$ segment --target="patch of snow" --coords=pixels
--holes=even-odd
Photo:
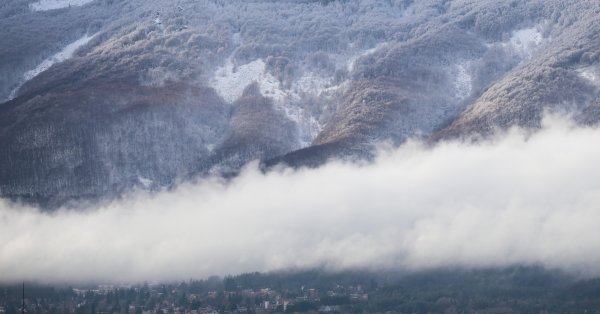
[[[240,33],[239,32],[232,35],[232,40],[234,45],[239,46],[241,45],[243,41]]]
[[[213,152],[216,146],[216,143],[209,143],[211,144],[207,144],[206,147],[209,152]]]
[[[600,86],[600,76],[596,68],[592,67],[588,67],[577,70],[578,74],[584,79],[592,83],[592,84]]]
[[[12,90],[9,95],[6,101],[9,101],[14,99],[15,98],[18,91],[22,85],[24,83],[19,83],[19,85]]]
[[[501,48],[509,51],[522,59],[530,59],[536,54],[547,40],[549,39],[544,37],[540,30],[544,24],[541,24],[533,27],[521,29],[514,31],[509,39],[503,42],[489,43],[485,45],[489,48]]]
[[[511,42],[516,45],[525,45],[531,43],[538,45],[542,42],[543,37],[539,30],[535,27],[523,29],[514,32],[512,39],[511,37]]]
[[[89,36],[87,34],[82,37],[68,45],[59,52],[52,56],[46,59],[35,68],[32,70],[28,71],[23,75],[23,79],[19,85],[14,89],[9,96],[9,100],[13,100],[18,91],[23,84],[37,76],[48,69],[53,65],[67,60],[71,58],[77,49],[86,44],[96,35]]]
[[[65,8],[72,6],[82,6],[95,0],[40,0],[30,4],[29,8],[34,11],[44,11]]]
[[[151,180],[141,176],[139,176],[138,179],[139,183],[142,184],[143,187],[147,189],[151,188],[153,186],[154,182]]]
[[[511,38],[510,41],[514,46],[521,47],[525,48],[530,45],[537,45],[541,44],[543,38],[541,32],[535,27],[531,27],[533,28],[522,29],[515,32]]]
[[[317,137],[320,132],[322,131],[323,127],[315,117],[311,116],[306,120],[304,128],[302,128],[303,132],[300,139],[302,147],[307,147],[311,145],[313,140]]]
[[[461,63],[456,66],[453,72],[454,82],[454,86],[456,93],[456,97],[460,99],[464,99],[470,96],[472,89],[472,83],[473,79],[471,75],[468,70],[468,62],[464,62],[466,63]]]
[[[287,118],[292,121],[297,125],[299,133],[299,140],[301,147],[308,147],[320,132],[321,132],[322,128],[321,124],[314,117],[309,114],[301,107],[288,104],[281,104],[277,106],[276,105],[276,109],[284,113]]]
[[[242,95],[245,88],[253,82],[257,83],[261,92],[264,96],[273,98],[277,102],[283,101],[288,94],[281,90],[279,81],[269,73],[265,71],[265,64],[263,60],[259,59],[243,65],[236,67],[230,57],[224,65],[217,69],[214,77],[210,82],[210,86],[214,88],[221,97],[228,102],[233,102]]]
[[[265,67],[265,63],[262,59],[258,59],[249,63],[235,67],[231,59],[228,59],[225,65],[217,69],[213,78],[210,82],[210,86],[214,88],[221,97],[228,102],[233,102],[243,94],[243,90],[251,83],[256,82],[263,96],[272,98],[278,104],[300,99],[303,94],[308,94],[318,96],[322,92],[327,91],[335,87],[330,86],[331,79],[322,77],[315,73],[307,71],[298,79],[293,83],[290,89],[282,89],[281,84],[278,79],[266,71]]]
[[[528,59],[532,57],[538,50],[544,39],[542,34],[537,27],[528,28],[515,31],[512,36],[507,43],[503,44],[506,46],[509,46],[513,48],[515,52],[523,58]]]

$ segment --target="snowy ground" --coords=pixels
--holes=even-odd
[[[66,8],[72,6],[82,6],[95,0],[40,0],[29,5],[30,9],[34,11],[44,11],[57,9]]]
[[[23,75],[23,79],[19,86],[14,89],[9,96],[9,100],[13,99],[16,95],[21,86],[41,73],[45,71],[50,68],[54,64],[62,62],[71,58],[77,49],[89,42],[95,35],[90,36],[86,34],[82,37],[68,45],[62,50],[49,58],[45,60],[32,70],[28,71]]]

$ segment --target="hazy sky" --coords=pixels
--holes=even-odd
[[[474,145],[447,142],[429,150],[418,143],[409,143],[396,150],[383,150],[374,164],[362,166],[335,162],[315,170],[282,170],[263,175],[252,165],[229,185],[216,180],[184,185],[174,191],[155,194],[135,193],[121,201],[83,212],[64,210],[51,214],[5,202],[0,204],[0,280],[82,281],[121,282],[186,279],[253,271],[262,271],[319,266],[335,269],[359,267],[417,269],[442,266],[503,266],[517,263],[538,264],[600,276],[600,144],[600,130],[573,128],[562,119],[547,119],[544,131],[528,137],[514,130],[491,141]]]

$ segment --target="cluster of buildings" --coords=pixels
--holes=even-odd
[[[203,314],[226,313],[323,313],[340,312],[344,307],[357,302],[366,302],[370,296],[358,286],[354,287],[337,286],[333,289],[322,292],[317,289],[302,286],[296,289],[282,289],[269,288],[253,289],[239,287],[230,291],[223,289],[209,290],[189,284],[183,283],[179,285],[148,285],[133,287],[99,286],[92,289],[75,289],[69,288],[51,293],[46,292],[37,296],[35,292],[27,293],[25,300],[25,313],[30,314]],[[20,294],[16,293],[0,301],[0,314],[21,314]]]

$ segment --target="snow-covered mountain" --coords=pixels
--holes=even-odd
[[[484,136],[496,129],[516,125],[537,129],[544,111],[568,112],[582,123],[595,124],[600,118],[600,1],[593,0],[564,1],[472,0],[243,1],[239,0],[6,0],[0,7],[0,147],[0,193],[4,196],[59,204],[72,199],[111,196],[135,187],[150,189],[172,186],[181,180],[234,173],[247,162],[258,159],[269,165],[281,163],[316,166],[331,158],[368,158],[374,145],[384,140],[398,145],[413,137],[434,141],[458,137]]]

